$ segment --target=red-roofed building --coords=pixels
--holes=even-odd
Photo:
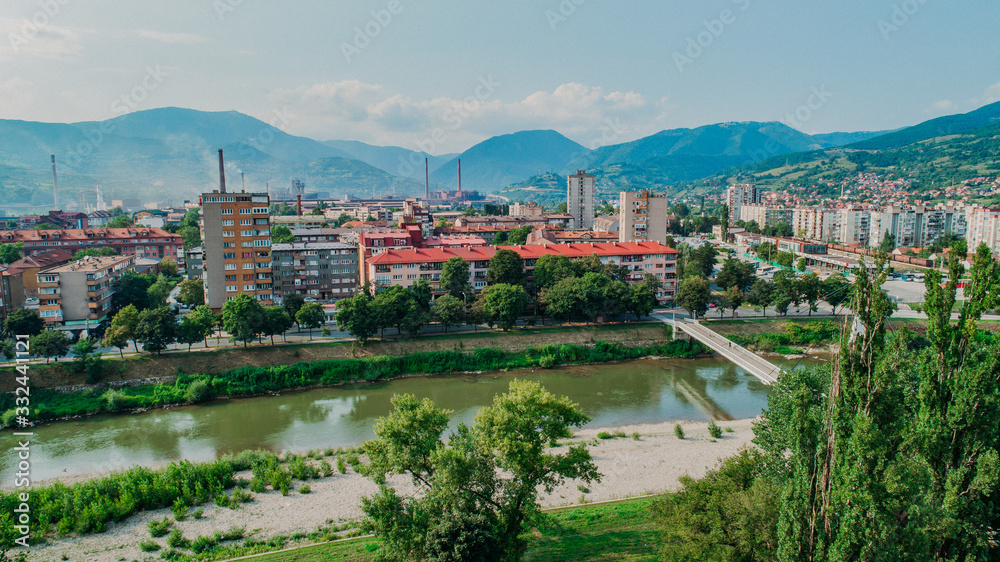
[[[580,243],[537,245],[438,249],[422,248],[400,249],[388,249],[367,259],[363,270],[361,282],[369,281],[377,285],[398,285],[406,287],[412,286],[418,279],[427,279],[434,289],[438,291],[442,266],[449,258],[458,257],[470,264],[470,282],[477,291],[487,286],[486,273],[490,260],[499,248],[514,250],[523,258],[529,281],[537,259],[544,255],[564,255],[574,260],[596,255],[605,263],[611,263],[625,266],[628,270],[627,282],[640,283],[647,273],[663,281],[664,288],[657,298],[662,302],[671,301],[676,290],[676,263],[678,251],[656,242],[603,243]]]
[[[27,256],[54,249],[64,250],[72,254],[78,251],[92,248],[111,247],[123,255],[161,259],[168,257],[179,263],[183,260],[183,240],[180,235],[171,233],[159,228],[134,227],[125,228],[70,229],[50,230],[16,230],[0,232],[0,243],[15,243],[19,242],[23,243],[22,255]]]
[[[7,270],[13,272],[21,272],[23,276],[23,291],[27,296],[36,297],[38,292],[37,274],[40,270],[58,266],[70,262],[73,256],[70,252],[59,249],[38,252],[25,257],[10,264]]]

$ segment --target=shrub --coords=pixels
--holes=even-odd
[[[229,541],[238,540],[244,537],[246,533],[246,527],[235,527],[235,526],[221,533],[217,532],[214,536],[220,541]]]
[[[337,465],[338,471],[342,474],[346,473],[347,467],[346,469],[346,464],[343,458],[338,456],[337,459]]]
[[[231,506],[234,510],[236,508],[236,504],[241,503],[248,503],[253,501],[253,495],[249,492],[241,488],[238,488],[233,491],[232,497]]]
[[[684,430],[680,424],[679,423],[674,425],[674,432],[677,438],[682,440],[685,438],[685,434]]]
[[[300,494],[309,494],[311,491],[311,487],[307,484],[302,484],[304,485],[300,486],[298,490]]]
[[[541,368],[549,369],[554,367],[556,363],[556,359],[552,356],[546,355],[539,359],[538,363]]]
[[[637,440],[636,441],[640,440],[641,435],[637,432],[633,432],[632,435],[633,440]]]
[[[183,536],[183,532],[178,528],[176,528],[168,535],[167,542],[168,546],[175,549],[182,548],[186,548],[190,545],[190,541]]]
[[[153,520],[148,522],[148,527],[151,537],[158,538],[163,536],[168,533],[172,523],[168,516],[161,520]]]
[[[458,562],[468,560],[499,560],[500,543],[495,535],[491,521],[483,515],[453,512],[444,516],[431,527],[427,533],[424,554],[428,559],[443,562]]]
[[[144,552],[154,552],[160,550],[160,546],[157,542],[150,539],[142,540],[139,545],[141,550]]]
[[[204,509],[202,508],[198,508],[192,513],[192,517],[195,519],[199,519],[203,518],[204,513]]]
[[[716,424],[715,420],[710,420],[708,427],[708,432],[712,438],[717,439],[721,437],[722,431],[720,427]]]
[[[320,476],[324,477],[328,477],[332,475],[333,469],[329,462],[324,459],[320,462],[320,466],[319,470]]]
[[[199,536],[191,542],[190,547],[195,554],[199,554],[211,549],[217,545],[219,541],[215,536]]]
[[[102,400],[104,403],[104,408],[109,412],[118,412],[127,408],[131,405],[131,401],[126,393],[122,390],[109,390],[102,396]]]
[[[200,403],[211,399],[214,394],[211,385],[208,380],[200,379],[188,385],[184,395],[185,400],[192,403]]]
[[[175,517],[176,521],[182,521],[186,518],[189,507],[186,501],[181,498],[177,498],[171,506],[171,510]]]

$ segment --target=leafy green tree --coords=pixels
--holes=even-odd
[[[474,544],[496,542],[495,552],[500,560],[518,560],[526,547],[521,534],[540,517],[539,492],[550,492],[569,478],[589,483],[601,478],[585,444],[576,444],[559,453],[548,448],[551,443],[572,437],[572,429],[590,421],[569,398],[554,396],[535,382],[512,381],[507,393],[495,398],[493,404],[480,410],[472,427],[463,424],[445,440],[451,412],[439,408],[427,398],[421,401],[409,394],[393,396],[393,413],[375,422],[375,438],[362,445],[370,463],[358,470],[380,486],[377,494],[362,499],[365,531],[376,533],[382,544],[381,556],[387,559],[424,559],[466,544],[444,541],[441,536],[455,536],[460,532],[452,525],[440,529],[451,513],[463,513],[477,518]],[[417,494],[399,494],[386,478],[391,474],[406,474],[419,490]]]
[[[206,318],[202,315],[192,313],[183,317],[176,331],[176,339],[178,343],[187,344],[190,352],[193,344],[205,341],[207,347],[207,338],[213,330],[214,326],[214,319],[210,317]]]
[[[778,258],[779,251],[773,243],[765,241],[757,245],[754,249],[754,251],[759,258],[767,262],[772,262]]]
[[[504,249],[499,249],[490,260],[487,270],[487,282],[491,285],[499,284],[516,285],[524,285],[525,279],[524,262],[518,253],[512,250]]]
[[[734,285],[724,291],[724,298],[733,313],[733,317],[735,317],[736,312],[745,300],[745,293],[738,287]]]
[[[126,215],[119,215],[114,218],[106,224],[106,228],[129,228],[133,226],[133,222],[131,218]]]
[[[114,310],[120,310],[132,304],[139,311],[146,309],[150,306],[148,291],[156,279],[151,276],[138,274],[131,270],[124,273],[119,279],[116,284],[115,292],[112,296],[112,304]]]
[[[709,303],[711,299],[711,293],[709,283],[705,278],[695,275],[691,275],[682,280],[678,289],[675,299],[680,306],[686,309],[693,318],[698,318],[703,316],[707,312]]]
[[[119,325],[120,326],[111,326],[106,329],[102,341],[102,345],[105,347],[118,347],[120,352],[120,356],[123,357],[123,348],[127,346],[131,338],[131,335],[127,328]]]
[[[736,259],[730,258],[724,261],[716,282],[719,286],[727,289],[731,287],[738,287],[741,291],[745,291],[749,290],[756,278],[756,273],[753,264]]]
[[[515,326],[516,320],[523,313],[528,301],[528,296],[523,286],[500,283],[491,286],[485,297],[484,306],[485,313],[504,331],[508,331]]]
[[[181,228],[178,232],[181,236],[184,244],[184,248],[188,249],[200,246],[202,242],[200,230],[197,226],[186,226]]]
[[[86,257],[106,257],[119,255],[118,251],[110,247],[102,247],[98,248],[90,248],[78,251],[73,255],[72,260],[74,261],[82,259]]]
[[[640,320],[644,316],[648,316],[657,304],[656,293],[659,288],[649,283],[645,283],[630,285],[630,293],[625,307],[627,312],[636,316],[636,320]]]
[[[579,278],[573,277],[565,277],[549,288],[542,289],[539,299],[547,315],[555,319],[563,322],[575,319],[580,316],[585,299]]]
[[[352,298],[339,300],[337,306],[336,322],[341,330],[346,330],[354,336],[363,347],[369,338],[379,331],[379,324],[375,313],[373,300],[368,291],[368,287],[364,286]]]
[[[156,281],[147,289],[148,300],[148,308],[158,308],[166,305],[168,296],[172,290],[171,284],[165,275],[161,274],[156,277]]]
[[[245,348],[250,341],[257,338],[261,333],[264,320],[263,306],[252,296],[245,294],[240,294],[225,303],[222,308],[222,316],[224,328],[234,342],[243,341]]]
[[[287,226],[279,224],[271,226],[270,232],[273,243],[293,243],[296,239]]]
[[[29,339],[29,349],[32,356],[41,357],[45,357],[47,364],[53,357],[57,363],[59,358],[64,356],[68,353],[70,346],[70,340],[66,333],[60,330],[47,329]]]
[[[800,272],[805,272],[805,271],[807,267],[806,259],[804,258],[799,258],[799,259],[796,264],[796,270]]]
[[[794,260],[794,254],[787,252],[779,252],[776,256],[776,263],[781,266],[791,268],[793,264]]]
[[[509,236],[507,231],[498,231],[494,236],[492,243],[493,246],[507,245]]]
[[[25,335],[32,336],[37,335],[42,332],[45,326],[44,320],[40,317],[36,311],[22,308],[18,308],[10,312],[4,322],[4,329],[7,335],[13,338],[18,335]]]
[[[464,303],[467,298],[473,294],[473,290],[469,280],[470,278],[470,270],[468,262],[464,261],[459,257],[453,257],[443,263],[440,280],[440,288],[448,294],[455,297]]]
[[[810,317],[812,312],[817,310],[817,304],[820,299],[820,295],[822,288],[822,283],[816,273],[810,273],[803,276],[798,283],[798,290],[804,300],[808,305],[809,313]]]
[[[413,336],[417,335],[433,318],[429,310],[422,307],[417,299],[413,298],[407,303],[405,313],[402,319],[401,326],[402,330]]]
[[[184,216],[180,221],[179,226],[183,228],[186,227],[198,227],[200,222],[199,208],[192,208],[187,211]]]
[[[71,352],[76,358],[74,361],[74,370],[79,373],[87,373],[86,382],[89,384],[96,383],[103,370],[103,365],[101,361],[101,353],[96,353],[96,344],[88,338],[80,338],[71,348]]]
[[[403,326],[407,315],[410,311],[410,304],[415,298],[412,292],[401,286],[395,285],[378,292],[374,300],[374,309],[379,326],[383,333],[386,328],[395,327],[400,334],[403,332]]]
[[[121,343],[127,343],[130,339],[135,346],[136,353],[138,350],[138,345],[136,340],[136,336],[139,322],[139,311],[135,305],[129,305],[117,312],[112,319],[107,332],[114,332],[110,337],[106,331],[104,343],[102,342],[105,347],[119,347],[120,351],[125,346]]]
[[[564,278],[577,276],[575,270],[569,257],[564,255],[548,254],[544,254],[537,259],[533,273],[533,286],[537,292],[552,287]]]
[[[879,244],[879,251],[888,254],[892,252],[896,247],[896,243],[894,235],[890,234],[888,228]]]
[[[183,280],[180,285],[180,289],[176,299],[177,301],[190,306],[199,306],[205,304],[204,295],[204,287],[203,280],[199,279]]]
[[[432,314],[444,328],[446,333],[450,326],[458,325],[462,323],[464,318],[464,307],[463,302],[451,294],[446,294],[434,300],[431,308]]]
[[[522,245],[526,244],[528,235],[533,231],[534,227],[530,225],[523,225],[525,226],[518,227],[511,230],[508,235],[508,245]]]
[[[707,279],[711,278],[717,261],[718,252],[714,246],[709,243],[705,243],[701,247],[697,248],[692,251],[692,263],[697,267],[695,274]],[[685,271],[685,276],[693,272]]]
[[[175,312],[168,305],[146,309],[139,314],[139,319],[135,333],[135,340],[143,345],[145,351],[158,354],[176,341],[176,335],[177,325],[175,321]]]
[[[325,321],[325,314],[322,306],[318,303],[305,303],[296,315],[296,321],[298,325],[310,331],[310,341],[312,338],[313,330],[323,325]]]
[[[824,280],[821,285],[821,298],[832,307],[833,314],[836,314],[836,308],[844,302],[849,300],[851,295],[852,285],[840,275],[832,275]]]
[[[159,262],[160,268],[160,273],[167,277],[176,277],[178,269],[175,261],[169,257],[165,257]]]
[[[433,289],[427,279],[418,279],[409,289],[410,292],[414,299],[421,309],[427,312],[430,310],[431,302],[433,295]]]
[[[297,314],[305,302],[305,297],[302,295],[297,293],[285,294],[282,300],[282,305],[288,313],[291,318],[295,320]]]
[[[746,295],[746,302],[752,306],[761,309],[764,317],[766,315],[766,310],[771,304],[773,300],[774,288],[772,283],[763,279],[758,279],[753,284],[750,291]]]
[[[221,314],[215,314],[209,306],[205,305],[198,305],[195,309],[188,313],[186,317],[192,317],[193,321],[197,321],[201,327],[206,349],[208,346],[208,338],[215,333],[217,327],[221,328]]]
[[[611,318],[614,318],[626,313],[629,308],[629,301],[631,297],[631,289],[628,284],[620,280],[613,280],[604,285],[603,290],[603,297],[604,309],[601,311]]]
[[[453,511],[442,515],[429,529],[426,537],[425,552],[429,560],[440,562],[498,562],[502,560],[502,552],[495,533],[495,522],[485,515],[465,513]]]
[[[264,323],[262,329],[263,336],[269,336],[273,347],[274,343],[274,336],[279,334],[283,336],[295,324],[291,318],[286,309],[280,306],[272,306],[264,308]]]
[[[4,244],[0,245],[0,264],[9,264],[21,259],[21,252],[23,248],[23,243],[18,242],[11,244]]]

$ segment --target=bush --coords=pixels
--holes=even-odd
[[[550,369],[554,367],[556,363],[556,358],[547,355],[540,358],[538,363],[541,368]]]
[[[203,517],[204,513],[204,509],[202,508],[198,508],[192,513],[192,517],[195,519],[200,519]]]
[[[178,528],[176,528],[168,535],[167,542],[168,546],[175,549],[182,548],[186,548],[190,545],[190,541],[183,536],[183,532]]]
[[[347,467],[346,469],[346,464],[343,458],[338,456],[337,459],[337,467],[338,471],[342,474],[346,473]]]
[[[440,562],[460,562],[471,560],[488,562],[499,561],[503,551],[494,533],[492,522],[483,515],[453,512],[444,516],[428,531],[425,546],[425,554],[428,559]]]
[[[182,521],[186,518],[189,506],[185,500],[181,498],[177,498],[171,506],[171,510],[175,517],[176,521]]]
[[[674,425],[674,432],[677,438],[682,440],[685,438],[685,434],[684,430],[680,424],[679,423]]]
[[[168,516],[161,520],[153,520],[148,522],[148,527],[151,537],[158,538],[164,536],[169,532],[172,523]]]
[[[106,411],[111,412],[118,412],[130,407],[131,403],[130,397],[122,390],[107,390],[102,397]]]
[[[721,437],[722,433],[721,429],[714,420],[710,420],[708,427],[708,432],[712,438],[717,439]]]
[[[210,384],[208,380],[200,379],[188,385],[184,395],[185,400],[192,403],[198,403],[210,400],[214,395]]]
[[[199,536],[191,542],[190,547],[192,552],[196,554],[202,553],[215,547],[219,541],[215,536]]]
[[[307,484],[302,484],[304,485],[300,486],[298,490],[300,494],[309,494],[311,491],[311,487]]]
[[[141,550],[144,552],[153,552],[157,551],[161,549],[160,545],[157,542],[150,539],[142,540],[139,545]]]

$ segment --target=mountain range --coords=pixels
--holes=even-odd
[[[286,188],[293,178],[305,181],[308,191],[334,196],[409,196],[423,193],[422,163],[427,159],[432,189],[456,190],[458,161],[462,160],[462,189],[499,194],[513,200],[548,193],[568,174],[583,169],[594,174],[604,190],[651,188],[660,190],[705,179],[716,181],[728,174],[788,160],[805,160],[829,150],[886,150],[941,136],[956,134],[999,122],[1000,102],[966,114],[939,118],[897,131],[807,134],[778,122],[728,122],[687,129],[665,130],[640,139],[590,150],[553,130],[522,131],[490,138],[456,154],[435,155],[393,146],[377,146],[350,140],[320,141],[283,132],[280,128],[235,111],[207,112],[181,108],[162,108],[131,113],[101,122],[53,123],[0,120],[0,208],[8,213],[52,206],[50,154],[57,156],[60,207],[76,201],[79,192],[92,193],[95,185],[102,185],[106,199],[131,197],[176,203],[217,186],[216,149],[225,150],[229,186],[245,184],[247,189]]]

